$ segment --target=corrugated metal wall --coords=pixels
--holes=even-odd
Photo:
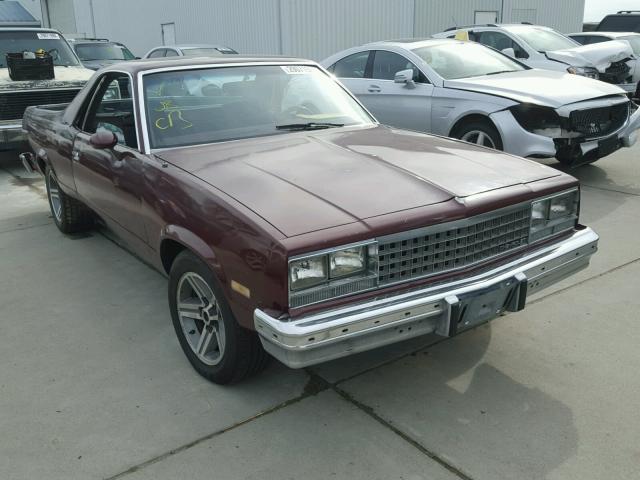
[[[319,60],[339,50],[375,40],[430,35],[451,26],[473,23],[475,11],[495,11],[499,13],[504,5],[504,22],[534,19],[539,23],[567,32],[581,29],[585,0],[319,0],[181,0],[93,0],[96,36],[120,40],[139,55],[162,43],[161,24],[174,22],[177,43],[221,43],[232,47],[243,53],[281,54],[305,57]],[[91,18],[86,6],[76,9],[77,32],[92,32]]]

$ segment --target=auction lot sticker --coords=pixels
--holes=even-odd
[[[284,73],[291,74],[304,74],[313,73],[314,69],[314,67],[303,65],[284,65],[286,66],[281,66],[282,70],[286,72]]]
[[[43,33],[38,31],[37,35],[38,39],[53,40],[61,39],[60,38],[59,34],[55,33],[47,32]]]

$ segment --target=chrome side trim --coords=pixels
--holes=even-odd
[[[529,294],[537,292],[569,276],[588,265],[591,255],[597,251],[598,235],[588,227],[574,232],[570,238],[541,249],[511,263],[473,277],[442,285],[434,286],[288,320],[279,320],[258,309],[254,310],[254,325],[263,345],[271,354],[290,367],[299,368],[428,333],[439,332],[444,335],[451,331],[448,324],[453,318],[453,310],[460,297],[482,292],[503,284],[507,286],[524,283]],[[518,298],[511,301],[523,307],[526,298]]]

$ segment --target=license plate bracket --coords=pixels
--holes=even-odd
[[[499,282],[483,289],[447,298],[449,309],[448,336],[452,336],[486,322],[507,311],[518,311],[523,309],[526,303],[527,287],[527,277],[523,274],[519,274],[514,277]]]

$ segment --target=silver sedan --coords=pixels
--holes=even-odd
[[[640,112],[627,98],[624,91],[613,85],[567,73],[532,69],[501,53],[477,43],[444,39],[410,40],[373,43],[343,51],[324,60],[321,64],[342,81],[382,123],[397,127],[449,136],[526,157],[555,157],[564,163],[571,165],[594,161],[620,148],[634,143],[640,123]]]

